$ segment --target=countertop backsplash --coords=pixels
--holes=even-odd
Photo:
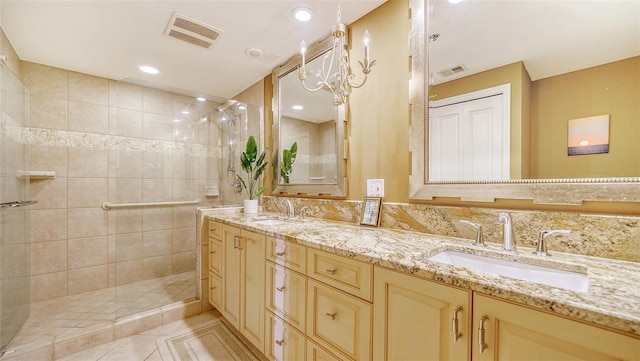
[[[383,203],[381,223],[380,227],[462,238],[475,239],[475,229],[458,221],[465,220],[481,224],[485,242],[502,243],[502,225],[497,222],[500,211],[508,211],[511,216],[516,238],[516,245],[535,248],[540,230],[554,230],[561,229],[572,230],[571,234],[551,235],[547,237],[548,247],[551,254],[555,251],[636,262],[640,262],[640,217],[598,215],[551,211],[528,211],[467,207],[432,206],[423,204]],[[308,206],[304,215],[311,217],[357,224],[362,201],[297,198],[287,197],[293,204],[297,213],[301,207]],[[280,197],[262,196],[262,206],[264,211],[282,213],[282,208],[278,202]]]

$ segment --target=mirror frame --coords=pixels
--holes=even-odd
[[[425,35],[428,31],[428,10],[426,4],[428,0],[408,0],[411,13],[410,50],[411,64],[411,79],[409,85],[409,97],[412,114],[409,135],[409,147],[412,171],[409,177],[409,199],[414,200],[432,200],[436,197],[458,198],[462,201],[487,202],[494,202],[498,199],[520,199],[531,200],[537,204],[580,205],[585,201],[620,202],[640,202],[640,177],[608,178],[535,179],[523,179],[500,181],[460,181],[435,182],[429,181],[428,166],[428,96],[428,76],[429,72],[428,55],[428,39]]]
[[[346,165],[347,157],[345,133],[347,119],[346,114],[346,103],[336,107],[336,135],[336,183],[312,184],[313,183],[284,184],[280,183],[280,152],[279,148],[280,130],[280,89],[279,84],[280,78],[292,72],[296,72],[299,67],[300,59],[299,55],[294,55],[284,64],[274,69],[272,73],[273,91],[272,107],[273,111],[273,138],[272,142],[273,150],[273,190],[272,195],[283,196],[301,196],[332,198],[344,199],[347,195],[347,188]],[[319,57],[331,49],[333,44],[333,36],[314,43],[307,48],[307,63]]]

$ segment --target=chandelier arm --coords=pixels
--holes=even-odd
[[[311,88],[307,87],[305,82],[303,79],[301,82],[305,90],[312,92],[314,92],[318,91],[324,87],[325,87],[326,81],[322,81],[318,87],[316,88]]]

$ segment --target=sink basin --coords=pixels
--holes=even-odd
[[[463,253],[452,251],[444,251],[427,258],[429,260],[479,271],[532,282],[565,289],[580,292],[588,292],[588,278],[586,274],[547,267],[534,265],[477,255]]]
[[[285,223],[284,221],[272,219],[267,219],[265,220],[256,221],[253,223],[260,225],[270,226],[277,225]]]

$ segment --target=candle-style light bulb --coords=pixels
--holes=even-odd
[[[365,30],[363,37],[364,48],[365,52],[365,62],[368,62],[369,58],[369,50],[370,36],[368,32],[368,30]]]
[[[300,45],[300,53],[302,58],[301,62],[301,66],[304,67],[305,65],[305,64],[306,44],[304,40],[303,40]]]

